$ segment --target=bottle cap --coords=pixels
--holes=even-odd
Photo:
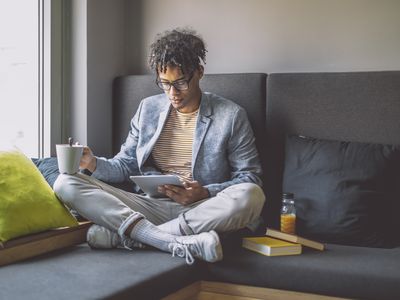
[[[294,194],[292,193],[283,193],[283,199],[287,199],[290,200],[288,199],[293,200],[294,198]]]

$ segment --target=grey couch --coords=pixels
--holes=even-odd
[[[155,250],[91,250],[84,244],[18,263],[0,268],[0,299],[158,299],[199,280],[205,280],[340,297],[366,299],[400,299],[400,247],[388,249],[347,246],[329,244],[324,252],[304,248],[302,256],[266,257],[240,248],[240,236],[249,232],[243,232],[236,235],[223,237],[224,261],[213,264],[197,263],[193,266],[187,266],[183,260]],[[203,89],[224,96],[237,102],[246,109],[255,133],[264,169],[264,184],[267,200],[263,215],[267,223],[259,229],[262,234],[265,226],[278,227],[279,210],[281,201],[285,135],[292,133],[327,139],[394,144],[400,144],[400,72],[354,72],[350,73],[239,74],[206,75],[202,82]],[[129,122],[141,99],[159,92],[151,75],[118,77],[114,83],[113,110],[113,146],[116,153],[128,130]]]

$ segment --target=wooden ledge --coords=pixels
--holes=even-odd
[[[163,300],[210,300],[215,299],[226,300],[230,299],[239,300],[259,300],[263,299],[274,300],[333,300],[346,299],[313,294],[290,291],[266,288],[241,285],[220,282],[198,281],[162,299]]]
[[[86,242],[86,235],[88,228],[93,224],[90,222],[80,222],[77,227],[59,228],[10,240],[4,243],[0,243],[0,266],[12,263],[36,256],[56,250],[64,248],[85,242]]]

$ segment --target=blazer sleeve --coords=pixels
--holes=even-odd
[[[232,185],[240,183],[249,182],[262,186],[262,179],[261,181],[262,170],[255,142],[255,137],[246,113],[244,109],[240,107],[237,111],[233,119],[227,151],[228,158],[231,168],[231,180],[221,183],[205,185],[205,187],[209,190],[210,196],[214,196],[219,192]]]

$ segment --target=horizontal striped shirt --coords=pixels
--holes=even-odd
[[[198,113],[198,110],[191,113],[181,113],[175,109],[171,109],[163,129],[152,151],[152,157],[156,166],[165,174],[175,174],[187,180],[192,180],[192,149],[194,132],[196,125]]]

